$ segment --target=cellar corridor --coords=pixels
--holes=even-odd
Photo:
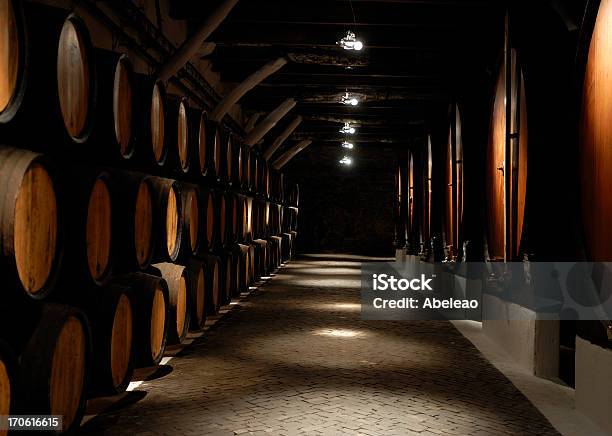
[[[369,322],[360,320],[360,259],[314,256],[300,258],[281,269],[276,277],[230,311],[205,334],[167,363],[167,375],[145,383],[126,395],[135,403],[117,407],[90,420],[83,427],[83,434],[175,435],[226,434],[417,434],[428,435],[557,434],[548,422],[514,386],[499,372],[448,322]]]

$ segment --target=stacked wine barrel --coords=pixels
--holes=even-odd
[[[206,112],[181,95],[171,95],[163,82],[134,71],[128,54],[94,49],[84,22],[78,16],[42,4],[7,0],[0,3],[0,243],[0,272],[3,279],[0,310],[0,413],[63,415],[64,432],[78,427],[88,398],[119,393],[127,388],[134,368],[159,365],[167,346],[181,343],[190,331],[202,330],[208,317],[282,263],[282,232],[294,232],[297,203],[291,205],[293,214],[283,226],[284,190],[282,177],[270,168],[257,149],[243,145],[238,134],[209,119]]]

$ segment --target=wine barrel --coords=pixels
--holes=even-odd
[[[240,295],[238,290],[239,286],[239,257],[238,248],[235,246],[226,250],[225,250],[221,257],[221,264],[222,272],[221,270],[222,282],[220,292],[221,296],[220,301],[220,306],[226,305],[230,303],[232,298]]]
[[[220,247],[228,247],[236,242],[237,234],[238,217],[237,216],[237,203],[235,195],[229,192],[223,192],[218,195],[219,201],[219,235]]]
[[[95,69],[92,64],[91,47],[86,29],[75,15],[69,15],[63,10],[36,3],[13,0],[4,0],[0,9],[0,95],[0,128],[4,142],[16,145],[27,143],[29,147],[40,151],[53,152],[69,141],[83,142],[87,139],[92,127],[92,109],[95,103]],[[31,128],[34,119],[37,128]]]
[[[222,181],[224,176],[222,175],[223,169],[223,155],[222,136],[220,128],[218,125],[215,125],[214,130],[214,134],[211,139],[212,142],[211,147],[213,155],[214,169],[214,173],[217,181]]]
[[[245,293],[249,291],[249,287],[251,283],[251,259],[250,246],[241,244],[240,243],[238,252],[237,263],[238,272],[237,277],[238,280],[237,291],[238,294]]]
[[[160,223],[159,228],[159,235],[156,245],[154,259],[159,262],[169,261],[174,262],[178,257],[182,242],[182,231],[183,225],[181,201],[181,189],[178,182],[170,179],[155,177],[150,178],[153,189],[154,207]]]
[[[186,98],[182,98],[179,104],[178,117],[178,133],[177,144],[180,168],[183,173],[187,173],[190,168],[190,133],[189,106]]]
[[[97,289],[86,310],[92,329],[93,362],[89,386],[90,397],[94,397],[118,394],[125,391],[130,381],[133,372],[132,359],[134,318],[132,306],[129,298],[130,288],[124,285],[113,283]]]
[[[218,211],[215,200],[215,194],[213,190],[203,189],[200,192],[199,205],[200,203],[201,218],[199,219],[200,231],[200,242],[198,246],[198,254],[203,254],[213,250],[217,244],[218,224]]]
[[[131,273],[116,278],[116,283],[130,287],[131,291],[128,295],[130,299],[134,321],[133,333],[134,337],[134,356],[133,363],[136,368],[155,366],[161,361],[165,350],[170,323],[169,302],[169,292],[167,283],[163,278],[144,273]]]
[[[240,157],[241,179],[241,187],[244,191],[248,192],[251,190],[252,182],[251,168],[252,168],[251,160],[252,158],[252,151],[250,147],[246,145],[242,145],[240,150],[241,154]]]
[[[0,270],[5,285],[12,287],[13,282],[30,297],[37,299],[45,298],[53,287],[56,280],[62,253],[61,215],[56,194],[53,170],[43,156],[29,151],[0,146],[0,204],[4,206],[0,207]]]
[[[218,257],[209,255],[204,257],[203,262],[205,269],[205,301],[206,315],[217,315],[222,302],[221,289],[222,286],[221,281],[221,263]]]
[[[227,131],[221,133],[221,176],[217,178],[223,183],[231,186],[235,184],[236,176],[236,160],[237,156],[235,151],[234,140],[231,133]]]
[[[579,178],[580,182],[582,219],[585,247],[588,258],[593,261],[612,261],[612,230],[609,225],[612,220],[612,206],[610,200],[609,188],[612,183],[612,128],[610,121],[612,117],[612,86],[609,79],[612,63],[610,53],[612,46],[610,35],[610,27],[612,23],[612,1],[602,0],[594,14],[594,24],[592,30],[584,74],[579,136],[580,146],[580,167]]]
[[[258,279],[268,274],[268,241],[260,239],[255,239],[253,243],[255,247],[254,264],[253,270],[254,272],[254,276]]]
[[[70,292],[75,291],[73,284],[78,283],[85,286],[96,285],[101,285],[107,281],[112,271],[112,218],[113,214],[111,190],[109,173],[85,169],[63,168],[61,172],[64,195],[62,201],[66,226],[71,231],[66,233],[65,255],[60,281],[68,285],[62,289],[73,288]]]
[[[167,341],[169,345],[179,344],[184,340],[188,332],[190,323],[189,292],[193,286],[190,282],[190,276],[186,267],[167,263],[153,264],[153,267],[159,270],[163,279],[167,282],[169,295],[169,324]]]
[[[68,306],[55,304],[46,304],[42,309],[41,316],[36,328],[20,357],[18,385],[17,413],[33,415],[59,415],[63,417],[63,432],[68,432],[78,427],[84,412],[86,402],[87,378],[91,362],[90,335],[87,319],[81,310]]]
[[[74,14],[70,14],[66,20],[62,28],[59,41],[57,59],[57,81],[59,101],[65,127],[72,140],[78,143],[84,143],[88,138],[93,126],[93,109],[96,103],[96,73],[93,50],[88,31],[82,20]]]
[[[141,132],[137,129],[143,123],[138,121],[145,109],[139,90],[136,86],[133,67],[127,55],[105,50],[98,49],[94,52],[97,71],[97,89],[94,126],[89,142],[92,143],[93,159],[100,159],[107,164],[121,164],[133,157],[135,153],[136,142]]]
[[[181,186],[181,203],[183,227],[181,239],[181,257],[186,258],[190,257],[200,251],[200,246],[202,238],[202,228],[200,224],[203,207],[201,204],[201,196],[199,186],[190,184],[184,183]]]
[[[144,174],[119,171],[111,171],[110,179],[112,196],[112,235],[113,257],[115,261],[116,270],[121,272],[142,271],[150,265],[153,255],[155,242],[158,238],[158,228],[154,199],[155,190],[150,177]]]
[[[451,109],[448,143],[446,148],[445,179],[444,238],[447,251],[447,259],[452,260],[457,258],[462,242],[462,237],[461,232],[463,217],[463,148],[461,128],[461,118],[458,106],[454,104]]]
[[[11,414],[14,409],[14,400],[16,388],[15,381],[16,360],[14,354],[4,342],[0,340],[0,418]],[[7,436],[7,431],[0,429],[0,436]]]
[[[209,123],[205,112],[201,110],[199,118],[197,118],[198,125],[197,136],[197,154],[200,173],[203,176],[210,176],[213,171],[214,165],[214,161],[211,157],[213,153],[207,149],[209,148],[208,142],[210,134],[209,129]],[[194,120],[196,119],[194,115]]]
[[[240,194],[234,194],[236,211],[235,213],[236,217],[236,241],[240,243],[244,242],[245,238],[246,230],[246,214],[248,211],[246,205],[246,197]]]
[[[23,74],[24,51],[26,50],[24,32],[22,11],[20,7],[15,1],[5,0],[0,5],[0,55],[0,117],[0,121],[4,121],[4,119],[14,106],[20,105],[17,101],[22,96],[22,89],[25,85]]]
[[[516,52],[512,49],[508,66],[512,76],[506,81],[506,61],[500,68],[496,84],[493,104],[487,153],[487,229],[487,239],[488,255],[491,260],[506,260],[510,261],[518,259],[524,219],[526,191],[527,165],[527,115],[524,82],[522,72],[517,62]],[[510,123],[507,122],[508,109],[510,113]],[[507,161],[511,163],[510,168],[506,166]],[[511,89],[507,96],[507,87]],[[508,150],[510,155],[506,156]]]
[[[188,292],[189,302],[188,306],[190,314],[190,318],[189,329],[193,331],[199,331],[205,327],[207,306],[206,297],[207,287],[205,271],[206,263],[196,259],[193,259],[187,262],[186,267],[187,273],[189,277],[189,294]]]
[[[427,135],[427,149],[424,161],[424,169],[423,173],[424,177],[423,184],[424,182],[423,199],[423,217],[422,215],[423,224],[422,228],[423,234],[423,239],[425,247],[428,247],[432,236],[432,204],[433,200],[432,191],[433,159],[432,150],[431,135]],[[296,217],[296,222],[294,226],[291,230],[297,230],[297,215]]]
[[[251,151],[253,154],[251,161],[252,166],[251,171],[253,181],[252,182],[252,187],[251,191],[255,194],[260,194],[261,176],[260,174],[261,170],[263,157],[253,148]]]
[[[242,218],[244,231],[244,240],[247,242],[251,242],[253,239],[253,208],[254,202],[253,198],[245,197],[244,201],[243,216]]]

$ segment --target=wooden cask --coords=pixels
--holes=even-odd
[[[17,387],[15,383],[16,359],[12,351],[7,344],[0,340],[0,416],[6,416],[11,414],[14,410],[15,391]],[[0,436],[7,436],[7,430],[0,430]]]
[[[133,374],[132,355],[134,340],[134,318],[132,306],[129,296],[131,289],[125,285],[114,283],[97,289],[86,309],[92,328],[92,338],[93,360],[89,386],[90,397],[113,395],[123,392],[127,387]]]
[[[238,295],[249,291],[249,287],[251,283],[251,259],[250,246],[240,244],[239,247],[238,255],[236,264],[238,271],[237,276],[238,282],[236,291]]]
[[[214,249],[218,242],[218,227],[219,223],[218,208],[218,204],[215,199],[215,195],[214,191],[207,189],[201,189],[199,200],[201,215],[199,220],[200,234],[200,239],[198,247],[198,254],[204,254]]]
[[[82,168],[77,169],[70,167],[61,170],[61,186],[63,187],[62,206],[64,213],[66,228],[71,229],[66,235],[65,253],[60,282],[68,284],[60,289],[73,288],[75,283],[87,286],[104,284],[109,278],[113,268],[112,247],[112,228],[113,212],[110,173]]]
[[[151,183],[153,190],[154,208],[154,212],[157,216],[159,224],[159,229],[154,258],[157,262],[176,261],[180,252],[182,241],[182,234],[183,222],[181,198],[181,189],[178,182],[170,179],[155,177],[151,177]]]
[[[252,151],[250,147],[246,145],[242,145],[240,148],[240,163],[239,165],[241,169],[241,189],[246,192],[250,192],[252,184],[251,170],[252,164],[251,166]]]
[[[156,212],[154,199],[155,191],[151,178],[145,174],[113,170],[111,174],[112,208],[112,237],[113,255],[117,271],[123,272],[142,271],[150,265],[153,255],[155,242],[158,237]]]
[[[95,94],[95,76],[90,54],[91,48],[86,29],[75,15],[70,15],[64,10],[36,3],[13,0],[4,0],[0,6],[0,128],[4,143],[19,145],[25,144],[38,151],[55,152],[71,141],[82,142],[86,140],[91,130],[91,110]],[[36,124],[32,129],[33,119]]]
[[[612,86],[610,82],[612,39],[612,1],[602,0],[594,13],[594,19],[584,74],[579,132],[580,150],[579,178],[581,198],[581,212],[586,253],[590,261],[612,261],[612,230],[609,225],[612,220],[612,206],[609,189],[612,184]]]
[[[237,198],[233,193],[229,192],[219,193],[219,228],[218,226],[219,234],[220,247],[228,247],[234,244],[237,240],[238,226],[238,221]]]
[[[452,105],[450,113],[450,123],[445,158],[445,172],[444,225],[444,242],[446,249],[448,260],[455,260],[459,254],[460,247],[463,242],[461,232],[463,217],[463,144],[461,128],[461,116],[457,105]]]
[[[504,260],[511,261],[518,260],[520,244],[523,232],[523,225],[525,210],[526,193],[528,140],[525,89],[523,75],[517,60],[516,52],[512,49],[508,66],[505,61],[500,68],[496,84],[492,111],[487,154],[487,237],[488,256],[492,260]],[[507,78],[507,70],[511,72]]]
[[[221,289],[223,285],[221,282],[222,278],[222,267],[220,259],[216,256],[208,255],[203,258],[203,262],[205,269],[205,276],[206,284],[205,288],[206,296],[205,300],[206,300],[205,306],[207,315],[217,315],[222,303]]]
[[[131,289],[129,296],[134,320],[133,339],[134,346],[133,351],[135,368],[150,367],[159,364],[165,351],[170,324],[169,293],[167,282],[161,277],[144,273],[132,273],[115,278],[117,283],[124,285]]]
[[[236,153],[233,135],[228,131],[226,131],[221,134],[222,145],[221,143],[221,158],[222,162],[221,167],[221,177],[217,177],[221,182],[229,186],[234,185],[237,177],[237,155]]]
[[[41,316],[34,332],[20,356],[18,383],[17,413],[35,415],[61,415],[63,419],[63,432],[68,432],[78,427],[84,412],[86,402],[87,378],[91,362],[90,335],[87,319],[81,310],[68,306],[55,304],[45,304],[42,309]]]
[[[127,55],[106,50],[96,49],[95,56],[97,84],[96,104],[94,110],[95,117],[93,131],[88,144],[91,148],[92,154],[90,160],[102,160],[105,164],[125,166],[135,156],[136,148],[136,143],[142,135],[141,125],[146,106],[143,102],[143,98],[137,85],[132,64]]]
[[[228,249],[224,251],[220,257],[221,275],[220,294],[221,296],[219,305],[221,306],[229,304],[232,298],[236,296],[238,285],[237,275],[239,272],[237,268],[237,255],[235,249]]]
[[[202,228],[201,223],[204,219],[205,214],[203,212],[204,207],[201,203],[202,199],[199,186],[182,182],[181,187],[181,199],[182,219],[183,223],[181,241],[181,247],[180,258],[188,258],[199,252],[203,237],[202,234],[205,229]]]
[[[198,259],[191,259],[186,264],[186,268],[189,279],[189,294],[188,292],[189,302],[188,306],[190,314],[189,330],[198,331],[205,327],[207,311],[207,279],[205,269],[206,263]]]
[[[83,21],[76,14],[72,14],[65,20],[59,39],[57,59],[57,82],[59,101],[65,128],[72,140],[78,143],[83,143],[88,139],[93,127],[93,118],[96,96],[96,73],[93,50],[88,31]]]
[[[161,273],[161,277],[167,282],[169,296],[168,303],[169,323],[167,341],[168,345],[180,344],[184,340],[187,335],[190,323],[189,292],[192,287],[191,278],[186,267],[167,263],[162,263],[152,265]]]
[[[29,297],[40,299],[48,295],[54,285],[62,255],[62,244],[61,217],[53,170],[42,155],[28,151],[0,146],[0,232],[0,271],[5,285],[10,288],[15,285]]]
[[[181,172],[186,174],[190,169],[190,150],[191,134],[190,130],[189,107],[188,102],[186,98],[182,98],[179,104],[177,124],[177,146],[179,159],[180,169]]]

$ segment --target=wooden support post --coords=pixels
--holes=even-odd
[[[296,103],[295,99],[289,98],[279,105],[276,109],[269,113],[267,117],[261,122],[249,133],[245,139],[245,144],[251,147],[257,143],[290,111],[295,107]]]
[[[181,46],[163,66],[159,70],[156,76],[163,81],[166,81],[182,68],[194,57],[205,41],[212,33],[224,20],[239,0],[224,0],[217,8]]]
[[[265,151],[263,155],[265,160],[269,160],[272,156],[277,150],[287,139],[297,128],[301,123],[303,119],[302,116],[297,116],[287,127],[275,140],[269,148]]]
[[[284,56],[273,61],[269,62],[260,69],[251,75],[229,93],[216,107],[211,117],[212,121],[220,122],[234,104],[236,104],[245,94],[271,75],[288,63]]]
[[[310,145],[312,142],[312,140],[304,140],[299,143],[287,151],[282,155],[273,163],[273,167],[277,170],[279,170],[285,165],[294,157],[300,152]]]

